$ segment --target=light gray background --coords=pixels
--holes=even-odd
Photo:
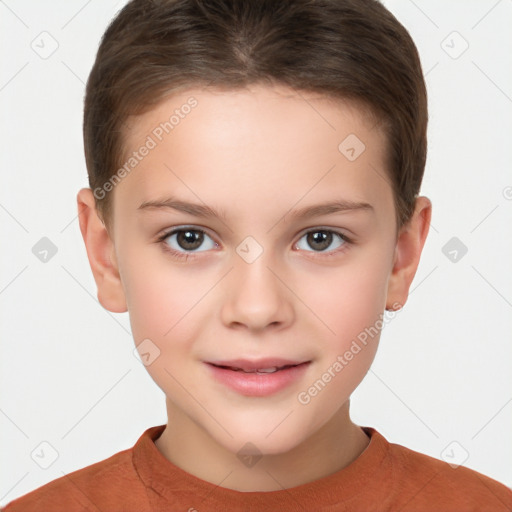
[[[128,314],[110,314],[97,302],[95,285],[77,222],[75,199],[78,189],[87,185],[81,132],[84,87],[101,36],[111,18],[126,2],[114,0],[20,1],[0,1],[1,64],[0,87],[1,122],[0,255],[0,330],[2,342],[0,420],[1,439],[0,500],[1,505],[51,480],[131,447],[146,428],[166,422],[164,396],[134,356]],[[512,486],[512,274],[511,270],[512,180],[512,98],[511,41],[512,0],[389,0],[385,3],[411,33],[420,51],[428,86],[430,114],[428,163],[422,193],[433,200],[432,226],[408,304],[383,331],[380,349],[371,371],[353,396],[352,409],[355,422],[377,428],[389,440],[427,454],[467,466]],[[58,252],[44,264],[31,250],[42,237],[47,237],[57,246]],[[469,251],[453,263],[442,249],[455,236]],[[52,50],[52,37],[59,46],[46,60],[35,52]]]

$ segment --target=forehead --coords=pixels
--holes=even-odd
[[[175,136],[187,129],[183,127],[190,123],[198,135],[212,129],[212,125],[224,128],[235,128],[240,137],[250,135],[252,140],[257,141],[259,135],[266,136],[256,128],[264,128],[268,139],[273,132],[281,132],[280,143],[285,138],[293,142],[294,136],[308,134],[314,139],[315,133],[321,136],[323,132],[338,132],[340,136],[347,127],[357,131],[375,130],[379,123],[371,108],[361,102],[350,100],[330,97],[316,92],[296,90],[283,85],[268,86],[256,84],[251,84],[245,88],[237,89],[222,89],[213,87],[193,88],[171,94],[150,110],[141,115],[131,116],[124,123],[123,139],[125,150],[136,146],[149,134],[153,134],[154,138],[159,139],[171,133]],[[212,140],[214,136],[220,138],[224,131],[216,130],[207,134],[207,139]],[[231,132],[228,135],[231,140],[236,133]],[[285,133],[279,131],[286,125],[287,129]],[[183,122],[188,116],[190,121]]]
[[[149,142],[151,148],[119,186],[135,202],[141,203],[180,189],[190,198],[194,198],[194,189],[201,190],[201,199],[208,204],[262,206],[262,202],[276,197],[289,206],[307,194],[311,200],[337,191],[351,200],[369,202],[382,199],[383,191],[389,196],[391,189],[384,166],[385,156],[385,136],[369,111],[354,103],[285,87],[252,86],[242,90],[224,90],[208,88],[191,89],[172,95],[144,114],[127,119],[124,143],[125,160]]]

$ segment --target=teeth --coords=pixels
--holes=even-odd
[[[221,368],[228,369],[234,371],[240,371],[246,373],[250,373],[267,374],[274,373],[278,371],[287,369],[298,365],[286,365],[278,368],[277,366],[266,368],[262,368],[247,370],[238,367],[222,366],[218,366]]]
[[[274,367],[258,369],[249,370],[245,370],[241,368],[235,367],[234,367],[230,369],[237,371],[241,371],[245,373],[260,373],[264,374],[269,373],[273,373],[279,370],[279,367]]]
[[[258,368],[257,373],[273,373],[275,372],[280,368],[276,367],[273,367],[269,368],[259,369]]]

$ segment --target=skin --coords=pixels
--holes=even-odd
[[[429,228],[432,203],[425,197],[417,198],[415,212],[409,223],[397,233],[392,191],[384,167],[386,142],[383,134],[369,114],[353,104],[287,88],[256,85],[243,90],[227,91],[195,88],[171,96],[147,113],[128,119],[125,148],[135,151],[161,122],[193,96],[199,104],[114,188],[112,226],[108,231],[97,212],[92,191],[85,187],[77,195],[80,226],[102,305],[111,312],[129,312],[135,344],[149,338],[161,353],[146,369],[165,393],[169,424],[155,444],[165,458],[198,478],[238,491],[270,491],[302,485],[339,471],[357,458],[370,443],[363,430],[349,419],[349,397],[367,373],[377,351],[378,334],[306,405],[296,398],[318,380],[365,328],[375,325],[384,309],[405,304]],[[311,362],[301,380],[267,398],[242,395],[213,380],[203,360],[278,357]],[[225,214],[225,219],[199,217],[171,209],[138,210],[142,202],[170,197],[209,206]],[[186,259],[179,259],[164,250],[165,245],[186,254],[188,246],[179,245],[176,235],[159,243],[158,236],[178,226],[205,230],[204,243]],[[292,213],[303,207],[340,199],[369,203],[373,209],[351,210],[296,220]],[[324,251],[304,234],[313,227],[338,231],[353,240],[347,243],[335,235]],[[350,134],[356,134],[367,148],[355,161],[349,161],[337,147]],[[254,262],[248,264],[235,250],[248,235],[254,238],[264,251]],[[263,456],[253,467],[246,467],[236,456],[245,443],[252,442]]]

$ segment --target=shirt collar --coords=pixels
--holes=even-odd
[[[370,442],[364,451],[350,464],[337,472],[317,480],[291,488],[266,492],[243,492],[221,487],[223,476],[219,475],[219,485],[200,479],[178,467],[163,456],[155,445],[155,441],[165,430],[166,424],[146,429],[133,448],[133,464],[148,493],[152,505],[156,510],[165,505],[177,505],[182,503],[191,509],[204,510],[222,510],[228,502],[230,510],[261,510],[278,508],[283,512],[289,510],[311,510],[345,501],[374,486],[384,477],[383,465],[389,450],[389,444],[383,436],[371,427],[361,427],[370,438]]]

